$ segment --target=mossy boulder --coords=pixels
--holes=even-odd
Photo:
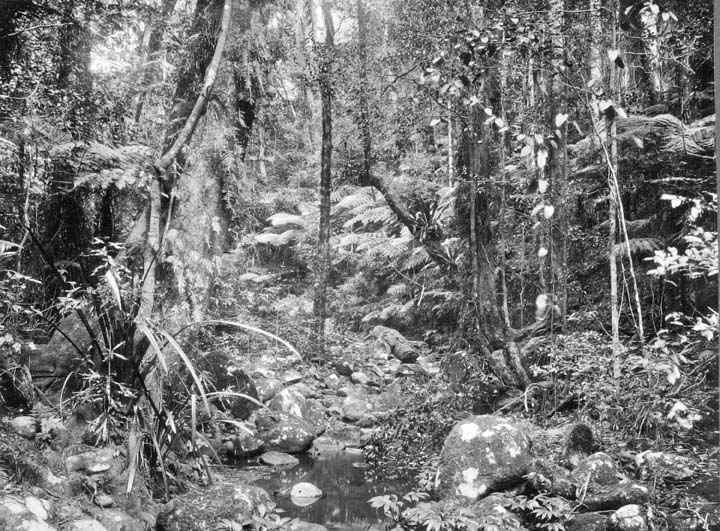
[[[163,506],[157,517],[156,526],[156,531],[209,531],[216,528],[217,524],[223,519],[241,522],[251,515],[254,509],[262,504],[268,506],[272,500],[268,493],[262,488],[255,486],[221,483],[205,489],[194,490],[178,497]]]
[[[531,462],[530,449],[530,442],[520,426],[511,420],[500,416],[482,415],[470,417],[456,424],[446,439],[440,457],[440,462],[435,486],[442,496],[459,496],[471,499],[482,497],[492,492],[510,487],[518,483],[527,472]]]

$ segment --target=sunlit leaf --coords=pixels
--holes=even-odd
[[[537,253],[538,257],[541,258],[547,256],[548,252],[548,250],[544,247],[540,247]]]
[[[545,193],[547,190],[549,185],[549,181],[545,179],[541,179],[539,180],[538,181],[538,189],[539,193]]]
[[[539,150],[537,153],[537,166],[541,169],[545,167],[547,162],[548,154],[547,150],[542,149],[544,150]]]
[[[568,117],[568,115],[563,113],[558,113],[555,118],[555,126],[559,128],[560,127],[567,121]]]
[[[543,209],[543,214],[545,218],[545,219],[549,219],[553,216],[555,211],[554,206],[550,205],[546,205]]]

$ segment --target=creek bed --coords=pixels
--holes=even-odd
[[[380,513],[368,503],[369,499],[377,495],[395,494],[400,497],[412,488],[408,480],[389,479],[362,466],[362,454],[355,452],[333,452],[314,457],[305,455],[299,456],[300,464],[291,469],[287,470],[264,467],[259,478],[252,482],[266,489],[273,497],[278,507],[283,508],[285,516],[323,525],[332,530],[341,530],[366,529],[371,525],[380,521]],[[293,486],[301,482],[310,482],[322,490],[323,496],[309,505],[299,506],[292,502],[289,493]]]

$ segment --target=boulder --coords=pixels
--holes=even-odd
[[[267,404],[269,409],[290,414],[300,418],[311,424],[314,428],[315,435],[319,435],[324,432],[327,427],[322,407],[318,402],[307,398],[294,386],[282,390]]]
[[[591,484],[602,485],[613,485],[618,483],[621,478],[620,472],[614,460],[608,455],[602,452],[597,452],[579,461],[576,467],[572,472],[573,478],[577,481],[579,485]]]
[[[600,513],[591,513],[583,513],[574,515],[565,525],[565,531],[608,531],[608,517]]]
[[[27,439],[33,439],[39,430],[39,423],[37,418],[30,416],[20,416],[13,418],[10,422],[11,426],[18,435]]]
[[[189,492],[175,498],[161,508],[156,521],[156,531],[212,531],[221,519],[241,521],[250,516],[255,508],[261,504],[267,506],[271,504],[272,500],[268,493],[260,487],[238,484],[219,483],[207,488]]]
[[[96,516],[97,520],[109,531],[145,531],[145,525],[120,509],[111,509],[113,508],[100,511]]]
[[[65,526],[66,531],[108,531],[106,527],[96,520],[87,518],[82,519],[74,521],[69,523]]]
[[[236,435],[231,438],[230,445],[228,449],[230,454],[235,457],[249,457],[262,452],[264,448],[264,443],[259,437],[256,431],[242,427]]]
[[[626,505],[620,508],[611,516],[610,520],[613,527],[618,531],[646,531],[648,528],[646,512],[639,505],[633,504],[631,505]]]
[[[292,519],[287,525],[288,531],[328,531],[327,528],[319,524],[306,522],[298,519]]]
[[[93,499],[93,503],[98,506],[102,508],[107,508],[112,507],[115,503],[112,497],[105,494],[97,494]]]
[[[343,360],[344,361],[335,361],[332,365],[336,372],[341,376],[350,377],[354,371],[353,365],[348,362]]]
[[[298,453],[306,451],[311,445],[316,436],[315,427],[303,419],[287,413],[262,411],[257,414],[256,421],[259,437],[265,444],[266,450],[274,450],[289,453]]]
[[[660,479],[672,482],[691,480],[696,476],[696,468],[692,460],[687,457],[673,454],[667,452],[653,451],[648,450],[640,453],[635,458],[635,462],[637,469],[637,478],[644,480],[653,480]],[[714,481],[714,486],[717,487],[717,481]]]
[[[299,460],[295,457],[286,453],[274,451],[270,451],[262,454],[259,458],[260,462],[267,465],[285,468],[289,468],[297,466],[299,464]]]
[[[353,392],[353,393],[345,397],[341,405],[341,414],[342,420],[352,423],[358,422],[362,419],[367,417],[372,413],[374,408],[372,403],[365,397],[359,393]]]
[[[293,504],[300,507],[303,507],[311,505],[322,497],[322,490],[313,484],[306,482],[300,482],[293,486],[290,492],[290,497]]]
[[[0,529],[5,530],[50,531],[55,531],[55,528],[49,525],[45,520],[48,517],[47,512],[44,513],[45,518],[41,518],[42,514],[38,515],[37,511],[33,511],[34,500],[29,502],[29,498],[23,499],[22,498],[8,495],[0,496]]]
[[[541,493],[548,493],[571,500],[575,498],[578,485],[568,470],[563,467],[552,462],[542,459],[534,459],[530,465],[527,477],[529,486],[536,492]]]
[[[333,438],[322,436],[314,440],[309,453],[314,457],[336,454],[344,450],[345,446],[343,442]]]
[[[638,483],[625,479],[614,485],[605,485],[589,484],[588,489],[581,501],[585,509],[589,511],[615,510],[625,505],[636,504],[641,504],[645,502],[649,499],[649,491],[647,487]]]
[[[355,384],[362,385],[366,385],[370,382],[370,378],[365,373],[360,371],[355,371],[350,376],[351,381]]]
[[[272,399],[282,388],[282,383],[280,380],[273,378],[266,378],[262,377],[254,380],[258,394],[258,398],[263,402],[266,402]]]
[[[62,319],[47,344],[38,346],[36,351],[29,357],[28,366],[34,384],[48,391],[58,390],[64,386],[66,393],[75,390],[82,380],[78,377],[65,380],[70,375],[83,363],[83,354],[93,351],[93,341],[85,325],[76,312],[72,312]],[[96,337],[102,337],[98,321],[92,314],[91,309],[84,307],[88,322]]]
[[[446,439],[442,448],[436,480],[436,488],[441,495],[450,496],[456,495],[472,499],[484,496],[494,491],[510,487],[518,483],[527,472],[531,462],[530,451],[530,442],[519,426],[510,420],[499,416],[487,415],[470,417],[456,424]]]
[[[281,379],[284,385],[288,386],[294,384],[298,383],[302,381],[302,374],[298,371],[294,369],[289,369],[281,375]]]
[[[119,447],[107,447],[98,450],[94,450],[70,456],[65,459],[66,468],[69,473],[76,472],[80,472],[86,475],[104,474],[110,477],[116,477],[120,475],[125,468],[125,460],[122,451]]]
[[[384,346],[389,352],[392,355],[403,363],[414,363],[417,359],[419,354],[408,340],[396,330],[383,326],[375,326],[371,333],[376,339],[378,343]]]

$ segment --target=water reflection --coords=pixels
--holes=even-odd
[[[378,513],[368,504],[368,500],[374,496],[393,493],[402,495],[410,488],[407,481],[387,480],[371,470],[352,465],[362,460],[362,455],[342,452],[312,457],[300,455],[300,464],[291,470],[270,470],[255,482],[272,494],[278,506],[285,510],[285,515],[310,522],[324,525],[330,529],[346,530],[367,528],[370,524],[379,522]],[[310,505],[303,507],[296,506],[290,499],[290,489],[299,482],[310,482],[323,490],[323,497]]]

